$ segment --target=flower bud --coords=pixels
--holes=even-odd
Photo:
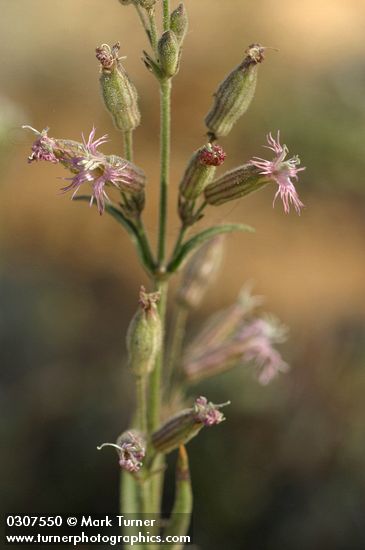
[[[120,45],[121,44],[117,43],[112,47],[104,43],[96,49],[96,56],[101,65],[101,71],[100,80],[101,90],[105,105],[107,109],[111,114],[116,128],[123,132],[127,132],[135,129],[140,123],[140,114],[138,106],[138,95],[135,87],[131,81],[122,65],[118,56]]]
[[[209,134],[214,140],[219,137],[228,135],[234,125],[238,120],[247,110],[254,96],[257,80],[258,66],[264,59],[263,53],[265,48],[258,44],[251,44],[248,49],[246,57],[240,65],[231,72],[221,84],[214,96],[214,103],[212,108],[206,117],[205,122],[209,130]]]
[[[229,404],[229,402],[217,405],[207,401],[206,397],[198,397],[192,408],[182,410],[168,420],[156,431],[152,435],[152,446],[159,452],[168,453],[191,440],[204,426],[211,426],[220,423],[225,420],[224,415],[218,410]]]
[[[179,46],[181,47],[187,32],[188,28],[188,19],[186,9],[182,3],[171,13],[170,20],[170,29],[175,33]]]
[[[198,307],[210,284],[214,281],[222,262],[224,237],[220,235],[213,238],[198,249],[188,262],[183,272],[181,282],[177,292],[177,301],[183,306],[189,309],[193,309]]]
[[[160,293],[146,293],[143,285],[140,291],[139,308],[133,318],[129,326],[127,336],[127,346],[129,357],[129,364],[132,371],[136,376],[144,376],[153,370],[157,355],[161,346],[161,337],[162,333],[160,317],[157,308],[157,303],[160,298]]]
[[[222,147],[218,145],[207,144],[196,151],[191,158],[180,184],[180,192],[183,197],[190,200],[194,200],[202,193],[205,188],[213,179],[216,171],[216,167],[221,165],[225,161],[226,155]]]
[[[165,31],[158,42],[158,51],[161,68],[165,77],[170,78],[174,76],[178,71],[180,55],[180,50],[178,41],[174,32],[172,31]]]
[[[269,177],[261,174],[258,168],[250,164],[246,164],[227,172],[207,186],[204,191],[205,200],[208,204],[216,206],[240,198],[258,190],[270,183]]]
[[[121,468],[131,473],[135,473],[139,471],[142,466],[142,460],[144,459],[146,451],[146,440],[143,434],[136,430],[130,430],[121,434],[118,438],[116,444],[112,443],[105,443],[96,448],[100,450],[108,445],[117,449],[119,457],[119,464]]]

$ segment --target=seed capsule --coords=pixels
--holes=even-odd
[[[152,434],[152,444],[158,452],[168,453],[191,440],[205,426],[211,426],[220,423],[225,420],[224,415],[218,410],[229,403],[217,405],[207,401],[206,397],[199,397],[195,402],[193,408],[185,409],[175,415],[165,422],[157,431]]]
[[[227,172],[207,186],[204,192],[205,199],[208,204],[216,206],[242,197],[258,190],[267,185],[271,180],[267,176],[261,175],[259,169],[249,163]]]
[[[257,80],[258,66],[264,59],[263,53],[265,48],[258,44],[252,44],[246,52],[247,54],[242,63],[231,72],[221,84],[214,96],[214,103],[212,108],[206,117],[205,122],[209,130],[209,134],[212,139],[228,135],[234,125],[238,120],[247,110],[254,96]]]
[[[185,199],[194,200],[202,193],[205,188],[213,179],[216,171],[216,167],[224,163],[226,156],[222,146],[209,144],[203,146],[194,153],[190,160],[180,184],[180,193]]]
[[[144,287],[141,287],[139,304],[140,306],[133,318],[128,329],[127,338],[127,346],[129,357],[129,364],[132,371],[136,376],[145,376],[153,370],[157,355],[161,346],[161,337],[162,333],[160,316],[157,310],[157,303],[160,297],[159,293],[146,293]]]
[[[170,29],[175,33],[179,46],[181,47],[187,32],[188,28],[188,19],[186,9],[182,3],[171,13],[170,20]]]
[[[169,30],[164,32],[158,42],[158,51],[160,63],[164,76],[168,78],[173,77],[177,73],[179,66],[180,54],[180,50],[178,41],[174,32]]]
[[[118,56],[121,44],[117,43],[112,48],[105,43],[96,49],[96,56],[101,65],[101,71],[100,80],[101,90],[105,105],[107,109],[111,114],[115,127],[123,132],[127,132],[136,128],[140,123],[140,112],[138,106],[138,96],[136,88],[131,81],[122,65]]]

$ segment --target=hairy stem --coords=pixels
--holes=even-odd
[[[131,514],[135,515],[139,513],[138,502],[138,484],[131,474],[122,469],[120,476],[120,515]],[[130,526],[128,529],[128,535],[133,536],[138,536],[140,528],[136,526]],[[125,550],[142,550],[143,546],[140,546],[125,544]],[[122,528],[122,535],[126,534]]]
[[[166,235],[167,215],[168,193],[169,174],[170,154],[170,132],[171,116],[170,112],[171,94],[171,83],[170,79],[163,79],[160,83],[161,124],[160,135],[160,149],[161,163],[160,186],[160,209],[159,226],[158,249],[158,258],[159,266],[162,267],[165,259],[166,249]]]
[[[168,287],[167,281],[160,281],[155,283],[156,290],[161,293],[161,297],[159,305],[159,312],[163,329],[163,339],[162,346],[153,371],[150,376],[148,411],[148,422],[149,434],[158,428],[160,421],[161,400],[162,394],[161,383],[161,379],[164,357],[164,335],[166,323],[165,321],[166,315],[166,306]],[[160,510],[164,475],[164,459],[163,455],[158,455],[153,462],[153,470],[158,471],[151,476],[150,481],[150,501],[151,511],[157,514]]]
[[[190,525],[193,502],[193,497],[190,476],[188,455],[185,448],[182,444],[179,449],[176,471],[176,478],[175,499],[173,508],[169,523],[164,533],[165,537],[178,535],[183,536],[187,534]],[[162,547],[168,550],[183,550],[185,544],[171,543]]]
[[[135,380],[136,386],[137,420],[137,427],[141,432],[146,433],[147,431],[147,422],[146,391],[146,375],[137,376]]]
[[[155,266],[155,259],[154,259],[149,240],[146,232],[145,227],[141,218],[138,218],[136,225],[140,240],[141,245],[145,253],[149,263],[149,265],[154,266]]]
[[[160,281],[156,283],[156,290],[160,292],[161,296],[159,304],[159,313],[160,315],[163,333],[163,342],[153,371],[150,376],[149,398],[148,415],[148,419],[149,423],[148,428],[150,433],[158,427],[160,420],[161,390],[161,376],[164,357],[163,350],[164,352],[164,339],[166,310],[166,306],[168,287],[167,281]]]
[[[157,45],[158,35],[155,16],[155,12],[154,8],[151,9],[147,11],[148,15],[150,31],[149,32],[150,40],[152,48],[156,56],[157,56]]]
[[[165,31],[169,30],[170,26],[170,0],[163,0],[163,25],[164,31]]]
[[[134,3],[134,5],[137,11],[138,16],[145,31],[150,42],[151,43],[152,42],[151,37],[151,35],[149,27],[145,17],[143,9],[136,3]]]
[[[133,134],[132,129],[128,131],[123,133],[124,151],[124,155],[126,160],[131,161],[133,160]]]
[[[184,238],[188,228],[184,225],[182,225],[179,232],[174,248],[172,255],[172,258],[176,257],[175,256],[179,251]]]

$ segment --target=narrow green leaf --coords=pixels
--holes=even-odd
[[[179,268],[190,252],[217,235],[236,231],[245,232],[254,232],[253,228],[247,225],[241,224],[224,224],[226,225],[215,226],[207,229],[195,235],[181,246],[171,261],[168,266],[168,272],[174,272]]]
[[[152,258],[151,258],[149,250],[145,246],[136,226],[131,221],[127,219],[119,209],[115,206],[111,204],[105,204],[105,212],[107,213],[126,229],[132,240],[135,245],[138,255],[142,264],[149,272],[153,270],[155,266]],[[91,196],[79,195],[81,196],[76,196],[73,200],[77,201],[90,202]]]

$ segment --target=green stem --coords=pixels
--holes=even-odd
[[[203,212],[206,207],[208,203],[204,200],[201,205],[197,210],[195,213],[195,216],[198,216]]]
[[[120,515],[133,514],[132,518],[139,513],[138,502],[138,485],[136,481],[130,473],[122,469],[120,476],[120,508],[119,506]],[[135,526],[130,526],[126,532],[122,529],[122,535],[127,534],[131,536],[138,536],[139,527]],[[137,545],[139,546],[126,544],[125,546],[125,550],[142,550],[143,546]]]
[[[173,508],[169,523],[164,533],[164,537],[171,536],[183,536],[187,534],[190,525],[193,502],[193,497],[190,476],[188,455],[184,446],[180,446],[176,470],[176,478],[175,499]],[[166,548],[168,550],[182,550],[185,546],[184,544],[172,543],[163,546],[162,548]]]
[[[141,246],[148,260],[149,265],[155,266],[155,262],[149,241],[143,222],[141,218],[139,218],[136,223],[137,230],[139,235]]]
[[[166,306],[168,287],[168,281],[155,281],[155,287],[161,294],[161,298],[159,304],[159,311],[163,332],[163,340],[160,352],[153,371],[150,376],[148,410],[148,422],[149,434],[158,428],[160,421],[161,399],[162,395],[161,386],[161,379],[164,357],[163,353],[164,347],[164,335],[166,323]],[[153,470],[160,470],[160,472],[153,474],[150,479],[150,504],[152,512],[157,514],[160,512],[164,474],[164,459],[163,455],[158,455],[153,462]]]
[[[167,204],[168,200],[169,167],[170,161],[170,131],[171,117],[170,113],[171,93],[171,80],[165,79],[160,82],[161,121],[160,147],[161,163],[160,188],[160,208],[159,227],[158,250],[158,261],[161,268],[165,259],[166,247]]]
[[[156,56],[158,55],[157,52],[157,45],[158,35],[155,16],[155,12],[154,8],[152,8],[147,11],[149,22],[149,35],[152,48]]]
[[[163,0],[163,25],[164,31],[165,31],[169,30],[170,26],[170,0]]]
[[[128,131],[123,133],[124,151],[124,155],[126,160],[131,161],[133,160],[133,134],[132,129]]]
[[[146,375],[137,376],[135,380],[136,386],[136,392],[137,414],[137,427],[141,432],[146,433],[147,431],[147,422],[146,391]]]
[[[146,258],[150,267],[155,265],[155,263],[147,235],[144,226],[143,222],[140,217],[136,222],[136,227],[139,237],[140,244]],[[133,160],[133,134],[132,130],[123,133],[124,149],[124,155],[126,160],[131,161]],[[123,197],[126,203],[127,201],[126,195],[122,193]]]
[[[160,420],[161,390],[161,378],[163,362],[164,358],[163,355],[165,335],[166,302],[167,300],[168,285],[167,281],[158,281],[156,284],[156,290],[160,292],[161,296],[159,304],[159,312],[163,333],[163,339],[162,346],[153,371],[150,376],[149,393],[148,420],[149,423],[148,428],[150,433],[158,427]]]
[[[139,4],[134,3],[134,5],[137,11],[138,16],[146,33],[148,38],[151,44],[151,37],[150,30],[147,23],[145,18],[144,13]]]
[[[174,248],[172,255],[172,258],[174,258],[177,253],[178,253],[186,233],[188,228],[184,225],[182,225],[179,232]]]

